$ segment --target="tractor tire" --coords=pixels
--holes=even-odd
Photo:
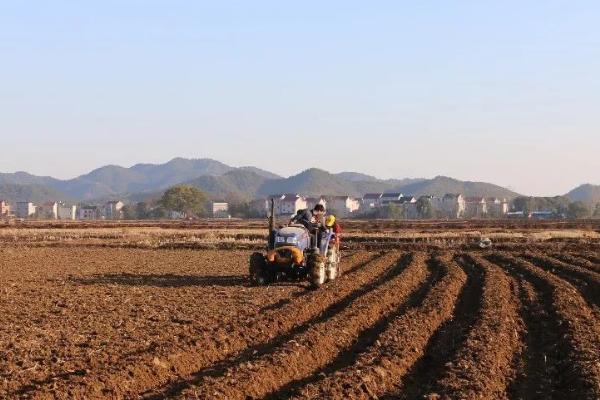
[[[325,258],[319,255],[314,254],[309,256],[307,263],[309,273],[308,276],[311,287],[315,288],[319,288],[325,283],[327,279],[326,268],[326,262]]]
[[[267,266],[267,262],[263,254],[259,252],[255,252],[250,256],[249,268],[250,282],[255,285],[266,285],[272,282],[272,274],[268,271]]]

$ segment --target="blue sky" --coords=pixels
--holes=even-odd
[[[600,45],[600,3],[575,1],[317,2],[252,2],[148,1],[35,1],[0,2],[0,172],[25,171],[68,179],[105,164],[129,166],[139,162],[164,162],[176,156],[214,158],[233,165],[255,165],[286,175],[314,166],[332,171],[355,170],[383,177],[430,177],[440,174],[462,179],[490,181],[527,194],[560,194],[585,181],[600,184]]]

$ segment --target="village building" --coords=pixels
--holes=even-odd
[[[101,214],[100,209],[98,206],[92,205],[85,205],[80,207],[79,212],[79,219],[84,220],[96,220],[101,218]]]
[[[224,201],[215,201],[213,202],[212,203],[212,214],[213,218],[229,218],[230,216],[228,210],[228,203]]]
[[[507,199],[501,199],[492,197],[486,199],[488,215],[494,218],[500,218],[506,216],[509,210],[509,204]]]
[[[322,205],[327,209],[328,201],[322,196],[319,197],[308,197],[306,198],[307,208],[309,209],[313,209],[317,204],[321,204]]]
[[[354,198],[349,196],[332,196],[334,197],[329,197],[327,202],[328,206],[328,212],[334,214],[339,217],[347,217],[351,214],[357,212],[360,208],[360,200]]]
[[[456,219],[464,217],[465,211],[466,206],[464,197],[460,194],[453,194],[449,193],[440,198],[433,198],[437,201],[433,201],[434,207],[441,217],[451,219]]]
[[[275,213],[277,215],[295,215],[299,210],[307,208],[307,204],[306,199],[302,196],[298,194],[292,193],[272,196],[268,199],[274,199]]]
[[[417,201],[417,199],[413,196],[401,196],[399,200],[397,200],[397,204],[403,204],[416,203]]]
[[[383,193],[378,203],[382,206],[398,201],[403,197],[403,193]]]
[[[106,219],[115,220],[122,219],[123,215],[124,202],[117,200],[113,201],[105,202],[103,215]]]
[[[10,213],[11,209],[9,204],[5,201],[4,200],[0,200],[0,217],[6,217],[10,215]]]
[[[486,199],[483,197],[465,197],[465,212],[464,216],[467,218],[482,218],[486,216],[488,212]]]
[[[429,218],[435,218],[439,216],[440,210],[441,199],[435,196],[431,195],[421,195],[414,204],[414,208],[416,209],[416,219]]]
[[[54,220],[58,218],[58,202],[46,202],[46,203],[39,205],[36,210],[36,217],[39,219]]]
[[[418,219],[419,217],[418,209],[417,204],[417,199],[413,196],[401,196],[400,199],[395,201],[390,204],[396,204],[401,207],[402,211],[402,215],[404,219]]]
[[[77,207],[74,205],[68,205],[64,203],[60,203],[58,204],[57,213],[57,218],[60,220],[75,220],[77,216]]]
[[[376,208],[380,206],[381,204],[381,199],[383,195],[383,193],[367,193],[362,197],[361,206],[361,210],[365,212],[367,212]]]
[[[19,218],[29,218],[35,216],[36,210],[36,206],[31,202],[17,202],[16,205],[16,216]]]

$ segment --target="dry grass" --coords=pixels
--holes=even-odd
[[[55,245],[59,244],[70,245],[96,245],[129,246],[148,248],[175,246],[202,246],[235,244],[243,245],[259,245],[266,240],[266,229],[259,229],[255,227],[244,228],[190,229],[177,229],[157,227],[106,227],[78,229],[72,228],[19,228],[7,227],[0,230],[0,243],[22,245]],[[387,240],[418,241],[471,240],[484,236],[496,240],[516,240],[530,242],[541,242],[551,240],[600,240],[600,233],[592,230],[576,229],[550,230],[515,229],[507,230],[497,228],[473,230],[451,229],[418,230],[414,229],[398,230],[384,230],[376,232],[364,232],[356,231],[344,233],[344,237],[350,240]]]

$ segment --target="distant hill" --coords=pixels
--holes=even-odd
[[[19,201],[29,201],[41,203],[41,202],[52,201],[58,199],[63,199],[68,200],[64,194],[45,186],[35,184],[21,185],[6,183],[0,183],[0,200],[5,200],[12,204],[13,204]]]
[[[70,180],[61,180],[46,176],[37,176],[22,172],[7,174],[0,174],[0,184],[33,186],[31,196],[42,193],[55,200],[70,199],[81,201],[105,200],[119,198],[131,200],[156,198],[167,188],[182,183],[189,183],[207,192],[214,198],[245,200],[280,193],[294,192],[309,195],[349,195],[358,197],[371,192],[400,192],[410,195],[432,194],[440,196],[446,193],[462,193],[468,196],[476,195],[513,198],[518,194],[496,185],[480,182],[465,182],[442,176],[431,179],[379,179],[373,176],[356,172],[344,172],[333,174],[321,169],[311,168],[286,178],[253,166],[232,167],[215,160],[176,158],[164,164],[137,164],[129,168],[113,165],[105,166]],[[27,194],[26,189],[21,189],[21,193]]]
[[[279,175],[259,168],[251,166],[243,166],[236,169],[246,171],[250,171],[264,178],[269,179],[279,179],[283,177]]]
[[[83,182],[94,183],[105,188],[105,195],[109,195],[165,189],[176,184],[204,175],[221,175],[234,169],[234,168],[217,161],[208,159],[190,159],[176,158],[164,164],[137,164],[130,168],[126,168],[118,166],[105,166],[68,182],[72,183],[77,182]],[[84,193],[80,191],[84,198],[91,198]]]
[[[22,171],[12,173],[0,173],[0,184],[32,185],[51,185],[61,181],[60,180],[47,176],[36,176]]]
[[[587,203],[600,203],[600,185],[584,184],[572,190],[565,195],[572,201],[581,201]]]
[[[184,183],[192,185],[211,195],[214,199],[242,200],[244,201],[251,200],[257,197],[259,191],[268,179],[249,169],[236,169],[219,176],[205,175]]]
[[[481,182],[462,181],[447,177],[442,176],[438,176],[432,179],[420,181],[398,187],[397,190],[406,195],[420,196],[421,195],[429,195],[442,196],[447,193],[461,193],[466,196],[475,196],[494,197],[511,199],[518,196],[519,194],[497,185]]]
[[[352,182],[375,182],[380,181],[379,179],[373,176],[361,173],[355,172],[340,172],[342,173],[333,174],[337,177],[344,180]]]
[[[259,190],[259,194],[264,195],[295,192],[310,195],[319,195],[323,194],[334,195],[349,195],[356,196],[361,195],[354,183],[338,177],[326,171],[315,168],[311,168],[291,177],[266,181]]]
[[[0,174],[0,183],[25,184],[33,184],[45,186],[56,190],[74,199],[82,200],[112,198],[131,193],[160,190],[202,176],[208,175],[217,176],[236,169],[218,161],[207,159],[192,159],[176,158],[164,164],[138,164],[129,168],[113,165],[105,166],[94,170],[89,173],[70,180],[61,180],[49,177],[41,177],[22,172],[10,174]]]

